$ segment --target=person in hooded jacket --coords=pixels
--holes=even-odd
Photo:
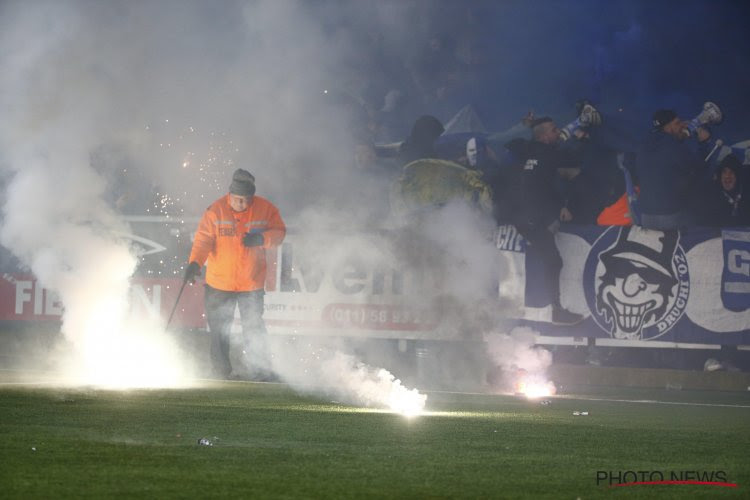
[[[215,375],[224,378],[240,377],[239,370],[234,370],[230,361],[231,331],[235,310],[239,307],[244,345],[249,347],[252,335],[263,335],[266,331],[262,317],[264,308],[264,286],[266,278],[266,252],[281,244],[287,231],[278,209],[268,200],[255,194],[255,178],[247,170],[237,169],[233,174],[228,193],[211,204],[202,217],[195,235],[184,280],[193,282],[200,273],[201,267],[206,263],[205,306],[206,318],[211,334],[211,360]]]
[[[437,158],[437,154],[435,151],[435,143],[440,136],[444,131],[444,127],[440,121],[435,117],[430,115],[423,115],[416,120],[407,139],[401,145],[397,155],[397,159],[402,166],[419,159],[430,158]]]
[[[579,160],[571,150],[559,148],[560,130],[550,117],[540,117],[531,122],[533,140],[516,139],[505,145],[513,162],[512,172],[504,176],[492,179],[495,219],[501,224],[511,222],[528,243],[526,250],[527,260],[536,262],[541,271],[540,303],[552,306],[551,320],[554,324],[573,325],[583,320],[583,316],[561,307],[559,280],[563,262],[555,241],[555,234],[558,230],[561,222],[571,222],[574,215],[568,210],[566,197],[560,188],[561,179],[564,172],[576,169]],[[498,183],[508,184],[503,186]]]
[[[694,222],[691,218],[692,205],[698,198],[696,189],[700,187],[706,174],[706,166],[703,150],[711,133],[705,128],[697,128],[698,151],[692,149],[685,141],[690,135],[686,121],[680,119],[673,110],[659,110],[654,114],[652,133],[639,150],[636,157],[635,172],[640,191],[638,200],[641,212],[641,224],[644,228],[664,231],[679,229]]]
[[[742,173],[742,165],[734,154],[729,154],[723,158],[718,167],[717,177],[709,193],[706,223],[714,227],[727,227],[750,226],[750,193],[747,188],[747,179]]]

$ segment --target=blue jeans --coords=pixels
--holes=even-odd
[[[560,253],[556,245],[554,233],[544,224],[521,224],[516,225],[518,231],[528,242],[526,249],[526,269],[527,275],[526,304],[533,307],[544,307],[548,305],[560,306],[560,286],[559,281],[563,263]],[[529,280],[529,271],[535,267],[541,271],[536,280]],[[531,262],[535,266],[530,266]]]
[[[211,345],[210,352],[212,365],[215,375],[225,378],[233,371],[230,359],[231,341],[231,327],[234,319],[235,309],[239,307],[242,329],[243,346],[249,345],[250,335],[262,335],[266,333],[265,323],[262,318],[264,307],[264,289],[246,292],[232,292],[219,290],[206,285],[205,287],[204,302],[207,322],[211,333]]]

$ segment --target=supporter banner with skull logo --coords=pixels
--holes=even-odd
[[[732,345],[750,344],[750,228],[719,229],[697,228],[676,232],[649,231],[638,227],[623,227],[567,226],[556,236],[564,263],[560,281],[562,306],[586,316],[585,321],[574,327],[563,327],[550,324],[544,314],[533,315],[525,314],[525,318],[546,335],[610,338],[620,340],[659,341]],[[516,265],[511,268],[521,271],[511,280],[525,282],[522,300],[526,306],[538,306],[537,264],[529,259],[522,266]],[[505,259],[517,261],[525,246],[517,244],[511,249],[499,242],[498,246]]]
[[[479,304],[470,312],[441,303],[438,312],[425,306],[427,294],[417,284],[430,285],[432,273],[416,273],[405,265],[393,267],[390,259],[367,238],[338,235],[336,248],[325,246],[323,251],[299,236],[292,226],[282,247],[269,253],[265,319],[271,333],[456,340],[455,328],[436,328],[441,323],[473,328],[471,318],[488,307],[499,308],[547,336],[610,339],[622,342],[636,341],[734,345],[750,345],[750,228],[709,229],[697,228],[669,234],[632,227],[611,227],[564,225],[556,237],[564,265],[559,282],[563,307],[586,316],[582,323],[568,327],[551,324],[548,306],[540,301],[540,266],[526,257],[526,242],[512,225],[498,228],[496,244],[501,269],[497,289],[499,301]],[[134,216],[130,221],[132,234],[118,236],[129,239],[142,260],[132,284],[132,304],[145,314],[166,317],[177,297],[196,221]],[[8,254],[0,248],[0,321],[58,321],[64,306],[52,291],[45,289]],[[186,288],[173,321],[175,327],[204,328],[202,287],[198,285]],[[388,238],[390,233],[381,230],[376,238]]]

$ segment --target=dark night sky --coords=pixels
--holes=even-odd
[[[223,181],[199,182],[182,167],[189,153],[194,165],[211,164],[216,179],[224,179],[223,164],[252,165],[270,195],[295,192],[295,203],[315,202],[319,192],[347,192],[341,173],[350,170],[351,157],[341,143],[350,131],[351,108],[323,97],[325,88],[357,95],[372,81],[368,103],[380,110],[387,90],[400,87],[413,94],[408,66],[435,35],[450,35],[458,45],[477,47],[478,61],[469,84],[439,111],[423,101],[396,117],[402,129],[392,140],[402,140],[419,114],[432,113],[446,120],[467,103],[473,104],[489,131],[506,130],[530,110],[551,116],[561,125],[575,118],[575,101],[589,97],[605,115],[621,109],[634,128],[648,130],[654,110],[666,107],[689,119],[697,115],[705,101],[714,101],[724,110],[725,122],[714,128],[714,137],[732,143],[750,138],[750,67],[749,2],[716,0],[361,0],[282,1],[206,0],[48,1],[0,0],[0,165],[26,165],[20,145],[75,146],[78,153],[66,162],[89,162],[89,153],[114,144],[106,166],[111,171],[120,161],[136,166],[158,185],[167,186],[201,211],[203,198],[224,187]],[[213,131],[236,142],[216,154],[211,143]],[[311,177],[309,165],[324,165]],[[66,151],[47,155],[60,158]]]
[[[651,112],[662,107],[670,107],[687,117],[692,117],[706,100],[716,101],[725,111],[725,119],[720,131],[738,141],[750,137],[750,122],[747,118],[750,107],[750,68],[747,57],[750,52],[750,4],[742,1],[669,0],[653,1],[621,0],[598,1],[594,0],[537,0],[533,1],[470,2],[481,14],[479,27],[488,47],[488,63],[482,91],[475,96],[482,115],[489,124],[498,119],[500,126],[523,113],[528,107],[571,117],[575,100],[585,97],[595,100],[606,112],[623,107],[630,117],[647,125]],[[448,15],[456,6],[452,2],[440,3]]]

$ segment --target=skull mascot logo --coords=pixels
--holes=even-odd
[[[596,278],[595,316],[602,327],[608,330],[613,338],[631,340],[653,338],[661,335],[671,328],[684,311],[688,287],[686,262],[682,251],[678,246],[679,233],[643,230],[637,227],[621,227],[614,244],[599,254]],[[648,334],[645,330],[656,324],[656,333]]]

